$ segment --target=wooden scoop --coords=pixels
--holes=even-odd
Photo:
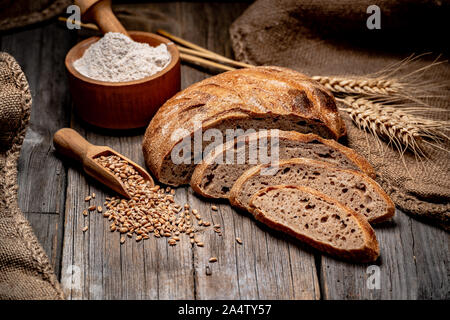
[[[112,11],[111,6],[111,0],[76,0],[75,4],[80,7],[80,12],[82,16],[82,20],[85,22],[89,22],[97,24],[99,28],[103,33],[112,32],[118,32],[123,34],[129,36],[125,28],[116,17]]]
[[[128,162],[146,181],[150,181],[152,186],[154,185],[153,179],[151,177],[145,170],[134,162],[110,148],[106,146],[102,146],[92,145],[74,130],[69,128],[62,128],[55,133],[53,139],[54,145],[57,151],[65,156],[72,158],[82,163],[85,172],[108,187],[127,198],[131,198],[130,194],[126,191],[124,184],[114,175],[108,171],[94,160],[96,157],[114,155]]]

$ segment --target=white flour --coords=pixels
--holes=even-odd
[[[161,44],[155,48],[145,43],[139,43],[134,41],[121,33],[116,33],[108,32],[100,40],[93,44],[87,49],[82,57],[74,62],[74,66],[76,70],[85,76],[97,80],[112,82],[120,82],[136,80],[155,74],[165,68],[171,62],[171,56],[165,44]]]

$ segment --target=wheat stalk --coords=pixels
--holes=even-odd
[[[450,121],[440,121],[417,116],[412,113],[417,111],[417,108],[404,109],[398,108],[392,105],[386,105],[380,102],[374,102],[364,98],[355,98],[350,96],[345,98],[337,98],[337,100],[343,102],[346,107],[340,109],[347,113],[358,127],[371,133],[376,137],[385,138],[403,153],[407,149],[412,150],[416,156],[425,156],[421,143],[430,144],[442,149],[440,142],[444,139],[449,139],[446,132],[450,131]]]

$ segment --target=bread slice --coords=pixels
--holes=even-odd
[[[226,72],[193,84],[167,101],[155,114],[146,131],[143,143],[144,158],[148,167],[159,181],[166,184],[176,186],[189,183],[194,167],[201,161],[195,161],[212,141],[205,139],[199,140],[200,152],[197,151],[193,142],[196,136],[201,136],[206,130],[213,129],[223,135],[220,143],[235,139],[226,135],[227,130],[234,129],[248,130],[273,129],[291,130],[306,133],[315,133],[326,138],[338,139],[346,134],[345,125],[338,112],[335,100],[332,94],[320,84],[305,75],[286,68],[265,66],[261,67],[247,68]],[[174,161],[172,154],[185,145],[191,148],[186,162]],[[236,131],[236,136],[243,134]]]
[[[255,166],[245,171],[233,186],[229,197],[231,204],[239,208],[248,210],[250,199],[253,194],[266,187],[274,185],[286,184],[300,186],[307,186],[325,194],[335,199],[351,209],[364,215],[370,223],[378,223],[389,219],[394,215],[395,207],[392,201],[376,182],[364,174],[354,170],[340,169],[326,162],[302,158],[286,159],[272,165],[268,164]]]
[[[261,162],[260,151],[270,156],[265,160],[269,160],[271,155],[276,155],[270,151],[272,144],[271,139],[277,138],[278,143],[272,146],[278,148],[277,158],[281,160],[302,157],[330,162],[339,168],[359,170],[374,178],[375,173],[372,167],[366,160],[351,149],[344,146],[333,140],[324,139],[314,134],[304,134],[293,131],[271,130],[256,132],[241,136],[233,141],[218,146],[201,163],[197,165],[192,175],[190,184],[195,192],[205,197],[212,198],[227,198],[234,183],[244,172],[252,166]]]
[[[379,257],[379,248],[375,233],[364,217],[335,200],[316,190],[306,187],[282,185],[263,188],[250,198],[250,211],[256,219],[272,228],[290,235],[322,251],[341,258],[357,262],[373,262]]]

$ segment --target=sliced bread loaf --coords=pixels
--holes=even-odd
[[[274,164],[257,165],[245,171],[233,186],[229,197],[231,204],[239,208],[248,210],[251,196],[263,188],[274,185],[286,184],[300,186],[306,186],[317,190],[335,199],[351,209],[366,216],[370,223],[376,223],[390,219],[394,215],[395,206],[389,197],[376,182],[364,174],[354,170],[340,169],[326,162],[302,158],[287,159]]]
[[[376,260],[379,255],[379,247],[374,231],[363,216],[322,193],[306,187],[281,185],[264,188],[253,195],[250,200],[250,211],[256,219],[272,228],[286,233],[320,250],[341,258],[357,262],[371,262]]]
[[[191,186],[196,193],[209,198],[227,198],[234,183],[244,172],[252,166],[261,162],[260,154],[262,150],[269,156],[266,160],[277,153],[272,153],[272,148],[278,148],[277,158],[281,160],[301,157],[325,161],[341,168],[359,170],[374,178],[376,173],[366,160],[351,149],[344,146],[333,140],[324,139],[314,134],[304,134],[293,131],[269,130],[256,132],[241,136],[233,141],[217,146],[194,170],[191,180]],[[270,139],[277,139],[277,144],[273,144]]]
[[[231,129],[256,129],[273,129],[292,130],[304,133],[312,132],[327,138],[338,139],[346,134],[345,125],[339,114],[333,95],[319,83],[300,73],[286,68],[263,66],[226,72],[193,84],[170,99],[156,112],[146,131],[143,143],[143,153],[147,165],[157,179],[163,183],[176,186],[189,183],[196,164],[195,158],[199,158],[203,150],[211,144],[211,140],[201,138],[207,136],[206,132],[222,134],[221,143],[227,140],[234,140],[234,135],[229,139],[225,132]],[[181,149],[190,150],[183,154],[187,162],[176,159]],[[194,139],[201,146],[200,150],[196,150]],[[217,142],[216,136],[213,142]]]

